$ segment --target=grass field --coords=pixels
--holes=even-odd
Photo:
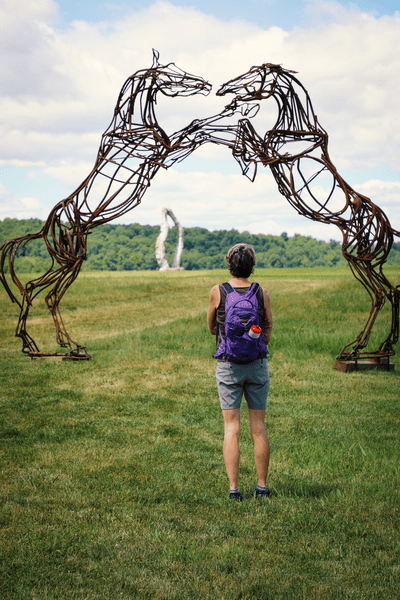
[[[249,497],[256,481],[245,405],[242,410],[241,471],[239,485],[246,498],[241,504],[228,502],[228,484],[222,458],[223,427],[215,383],[214,339],[207,331],[205,319],[210,287],[227,279],[227,271],[82,273],[66,296],[61,307],[69,333],[93,355],[91,362],[32,361],[20,352],[20,341],[13,337],[18,309],[0,289],[0,371],[1,533],[0,598],[6,600],[82,600],[153,599],[262,600],[313,599],[398,600],[400,593],[400,441],[400,359],[394,356],[395,372],[342,373],[332,368],[340,348],[360,331],[369,311],[369,299],[346,269],[280,270],[257,270],[254,278],[270,291],[274,320],[270,352],[271,387],[267,412],[267,428],[271,444],[270,499],[261,503]],[[33,310],[30,330],[42,350],[56,351],[53,326],[42,301]],[[378,321],[371,343],[375,347],[385,334],[390,317],[386,309]],[[400,273],[392,267],[390,277],[399,285]]]

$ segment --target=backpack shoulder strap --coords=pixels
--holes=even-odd
[[[252,293],[251,295],[256,294],[260,286],[257,282],[253,282],[250,287],[249,292],[253,292]]]
[[[227,282],[225,283],[223,283],[222,286],[228,294],[234,291],[233,287]]]
[[[250,295],[256,294],[260,286],[257,282],[253,282],[249,288],[247,293],[252,292],[252,294]],[[221,284],[227,293],[228,294],[235,291],[233,287],[227,282],[222,284]]]
[[[226,296],[230,293],[234,291],[234,290],[231,285],[227,282],[224,283],[219,285],[225,290],[226,294]],[[220,327],[218,322],[217,321],[216,330],[216,345],[218,348],[219,339],[219,335]],[[225,297],[225,301],[226,303],[226,299]]]
[[[253,282],[250,287],[248,291],[256,294],[260,286],[259,285],[257,282]],[[233,287],[227,282],[226,282],[222,284],[221,284],[227,293],[230,293],[235,291]]]
[[[248,300],[254,296],[257,292],[260,287],[258,283],[254,282],[253,282],[246,292],[243,294],[238,294],[239,297],[237,299],[231,306],[232,307],[238,302],[245,299]],[[225,285],[229,286],[231,291],[234,292],[236,291],[228,284],[223,284],[225,289]]]

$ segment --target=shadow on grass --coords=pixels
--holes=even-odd
[[[271,495],[281,497],[304,498],[323,498],[337,493],[338,486],[333,484],[323,483],[306,478],[296,477],[289,477],[284,481],[280,482],[275,485],[270,485]]]

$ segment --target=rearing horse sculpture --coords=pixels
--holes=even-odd
[[[205,119],[192,121],[188,126],[170,136],[159,126],[154,110],[156,94],[161,93],[168,96],[208,94],[211,86],[201,78],[183,72],[172,63],[164,66],[158,62],[158,54],[153,50],[153,64],[150,69],[138,71],[126,81],[120,93],[111,124],[103,135],[96,162],[90,174],[73,194],[55,206],[41,231],[12,240],[1,245],[0,278],[11,299],[20,305],[20,313],[16,333],[23,341],[23,351],[32,355],[39,354],[37,346],[26,330],[26,322],[33,299],[43,289],[50,288],[45,300],[55,322],[58,343],[70,350],[66,356],[70,358],[89,358],[85,348],[71,339],[64,326],[59,310],[60,300],[79,272],[86,255],[86,238],[92,228],[121,216],[139,204],[152,179],[160,167],[167,168],[186,157],[205,142],[228,146],[247,177],[254,181],[259,163],[270,168],[280,191],[298,213],[310,219],[339,227],[343,236],[342,251],[354,275],[365,287],[371,299],[371,311],[364,327],[356,338],[342,348],[338,359],[349,362],[364,359],[387,363],[399,336],[399,308],[400,290],[389,282],[382,270],[392,245],[394,235],[400,236],[391,226],[384,212],[367,198],[354,191],[340,176],[331,161],[328,152],[328,135],[318,122],[308,93],[292,72],[270,62],[254,68],[222,85],[216,95],[235,94],[234,100],[218,114]],[[52,261],[51,267],[41,276],[23,285],[13,269],[17,249],[36,239],[43,239]],[[375,319],[387,299],[392,307],[391,329],[376,351],[365,351]],[[278,106],[278,117],[274,127],[260,137],[250,120],[258,113],[260,101],[273,97]],[[16,298],[6,278],[6,263],[9,267],[11,280],[22,296],[22,301]],[[326,175],[330,179],[328,191],[316,189],[316,183],[325,183]],[[232,117],[238,113],[243,117],[232,123]],[[119,194],[127,192],[122,201]]]
[[[371,299],[371,309],[366,324],[357,337],[343,347],[338,357],[339,361],[357,361],[361,359],[385,363],[395,352],[394,348],[399,336],[399,287],[392,285],[383,273],[382,268],[391,249],[394,235],[400,236],[391,226],[386,214],[368,198],[358,193],[349,186],[338,173],[330,159],[328,151],[328,135],[319,123],[307,91],[290,70],[283,69],[280,65],[267,63],[260,66],[254,66],[246,73],[227,82],[217,91],[217,95],[235,94],[235,99],[227,106],[233,111],[238,111],[243,105],[259,107],[259,101],[272,97],[278,105],[278,116],[274,127],[261,138],[248,118],[239,120],[236,139],[232,149],[233,155],[241,167],[244,174],[254,181],[258,163],[269,166],[280,191],[299,214],[313,220],[338,226],[343,236],[342,251],[354,275],[365,287]],[[376,317],[386,301],[390,301],[392,312],[391,325],[388,335],[375,351],[365,351]],[[328,174],[330,180],[328,192],[315,189],[320,180],[324,183]]]
[[[23,351],[32,356],[41,354],[33,338],[27,333],[27,317],[34,298],[44,289],[51,288],[44,299],[54,319],[58,345],[70,349],[65,358],[80,359],[90,358],[84,346],[74,341],[67,332],[60,313],[59,304],[66,291],[79,274],[83,261],[86,257],[86,241],[91,229],[121,216],[139,204],[152,179],[161,167],[168,168],[176,162],[182,160],[205,141],[196,121],[169,137],[157,122],[155,111],[156,95],[160,93],[169,97],[209,93],[211,86],[204,79],[184,72],[172,63],[160,65],[158,53],[153,50],[153,63],[151,68],[138,71],[127,79],[120,92],[111,124],[103,135],[94,167],[82,184],[67,198],[58,203],[52,210],[41,231],[8,241],[1,246],[0,279],[13,302],[21,307],[15,336],[22,338]],[[50,268],[41,276],[22,284],[15,271],[14,264],[18,249],[35,239],[43,239],[52,261]],[[8,265],[12,284],[19,290],[22,299],[17,298],[6,277],[6,265]]]

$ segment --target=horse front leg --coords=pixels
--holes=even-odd
[[[31,305],[28,301],[24,295],[23,298],[20,313],[15,333],[15,337],[19,337],[22,341],[23,346],[22,348],[22,352],[27,353],[35,352],[39,352],[39,348],[31,336],[27,333],[27,320],[29,312]]]
[[[73,342],[67,332],[64,324],[59,310],[59,306],[60,298],[57,292],[56,288],[49,292],[49,293],[45,298],[45,303],[51,314],[53,319],[56,331],[56,341],[59,346],[69,348],[71,352],[73,348],[72,346]]]
[[[45,298],[45,303],[51,314],[53,319],[56,331],[56,341],[58,345],[64,348],[68,348],[69,351],[64,358],[89,359],[90,357],[84,346],[73,340],[68,333],[62,317],[59,306],[61,300],[64,294],[75,279],[79,273],[82,263],[81,259],[65,274],[60,276],[56,284]]]

